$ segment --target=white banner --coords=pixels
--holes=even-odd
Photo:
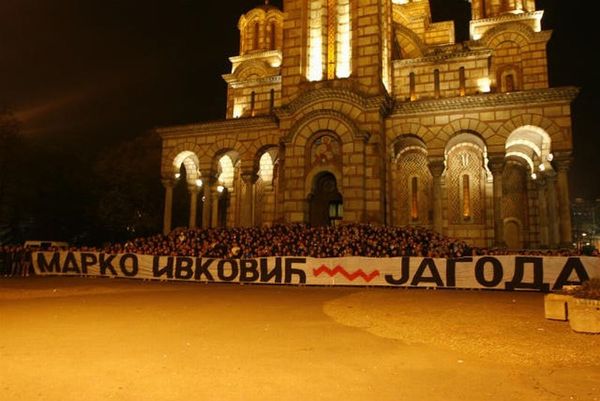
[[[35,252],[32,256],[35,273],[41,275],[97,276],[186,281],[279,284],[410,287],[548,291],[560,288],[564,285],[578,284],[591,278],[600,278],[600,257],[576,257],[500,256],[466,257],[455,259],[412,257],[385,258],[347,257],[342,258],[274,257],[251,259],[217,259],[201,257],[169,256],[156,256],[129,254],[114,255],[90,252]]]

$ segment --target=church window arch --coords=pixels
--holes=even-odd
[[[419,199],[418,195],[419,189],[418,176],[413,176],[411,180],[411,217],[412,221],[418,221],[419,217],[419,209],[418,205]]]
[[[461,96],[465,96],[466,92],[466,77],[465,68],[466,67],[462,66],[459,69],[459,95]]]
[[[512,92],[520,90],[519,77],[519,70],[517,66],[512,65],[508,65],[498,71],[498,80],[500,88],[500,92]]]
[[[311,81],[317,81],[325,79],[347,78],[351,75],[352,45],[352,34],[350,4],[350,0],[310,0],[308,12],[309,23],[308,46],[308,65],[307,78]]]
[[[392,218],[395,225],[427,225],[431,223],[430,211],[431,207],[432,176],[428,167],[427,150],[425,143],[417,135],[407,134],[399,137],[394,141],[392,149],[393,159],[391,173],[393,198],[392,203]]]
[[[448,215],[450,224],[482,224],[485,216],[485,209],[486,183],[491,176],[487,168],[487,148],[485,143],[476,133],[462,132],[451,138],[446,147],[446,169],[445,176],[448,198]]]
[[[275,105],[275,90],[273,89],[270,90],[269,107],[269,112],[272,113],[273,113]]]
[[[471,198],[470,177],[467,173],[462,176],[462,203],[461,201],[462,207],[462,215],[464,220],[469,220],[471,217]]]
[[[251,116],[255,116],[256,97],[256,92],[254,91],[251,92],[250,103],[250,112]]]
[[[252,49],[254,50],[258,50],[259,48],[259,44],[260,26],[258,21],[254,23],[253,28],[253,44]]]
[[[276,44],[277,38],[277,26],[275,21],[270,22],[269,41],[269,46],[270,50],[275,50],[277,47],[277,42]]]

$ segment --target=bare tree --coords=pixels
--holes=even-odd
[[[13,214],[14,205],[18,201],[16,195],[18,187],[18,163],[21,144],[20,129],[18,121],[8,109],[4,108],[0,108],[0,243],[4,242],[3,238],[7,237]]]

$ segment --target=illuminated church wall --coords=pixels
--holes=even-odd
[[[163,139],[162,179],[165,186],[165,232],[173,228],[174,184],[188,187],[189,226],[245,226],[298,222],[330,224],[357,222],[397,225],[420,225],[483,246],[537,247],[562,245],[570,241],[568,171],[572,149],[570,105],[577,93],[577,88],[550,88],[548,83],[546,46],[551,33],[541,30],[541,12],[529,1],[472,1],[471,41],[456,44],[452,21],[433,22],[428,0],[284,0],[284,12],[268,4],[260,5],[239,19],[240,55],[230,57],[233,69],[223,76],[229,90],[224,121],[158,129]]]

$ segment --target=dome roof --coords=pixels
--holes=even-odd
[[[259,8],[262,9],[266,11],[273,9],[279,9],[275,6],[271,5],[269,0],[264,0],[264,4],[258,6],[255,8]]]

